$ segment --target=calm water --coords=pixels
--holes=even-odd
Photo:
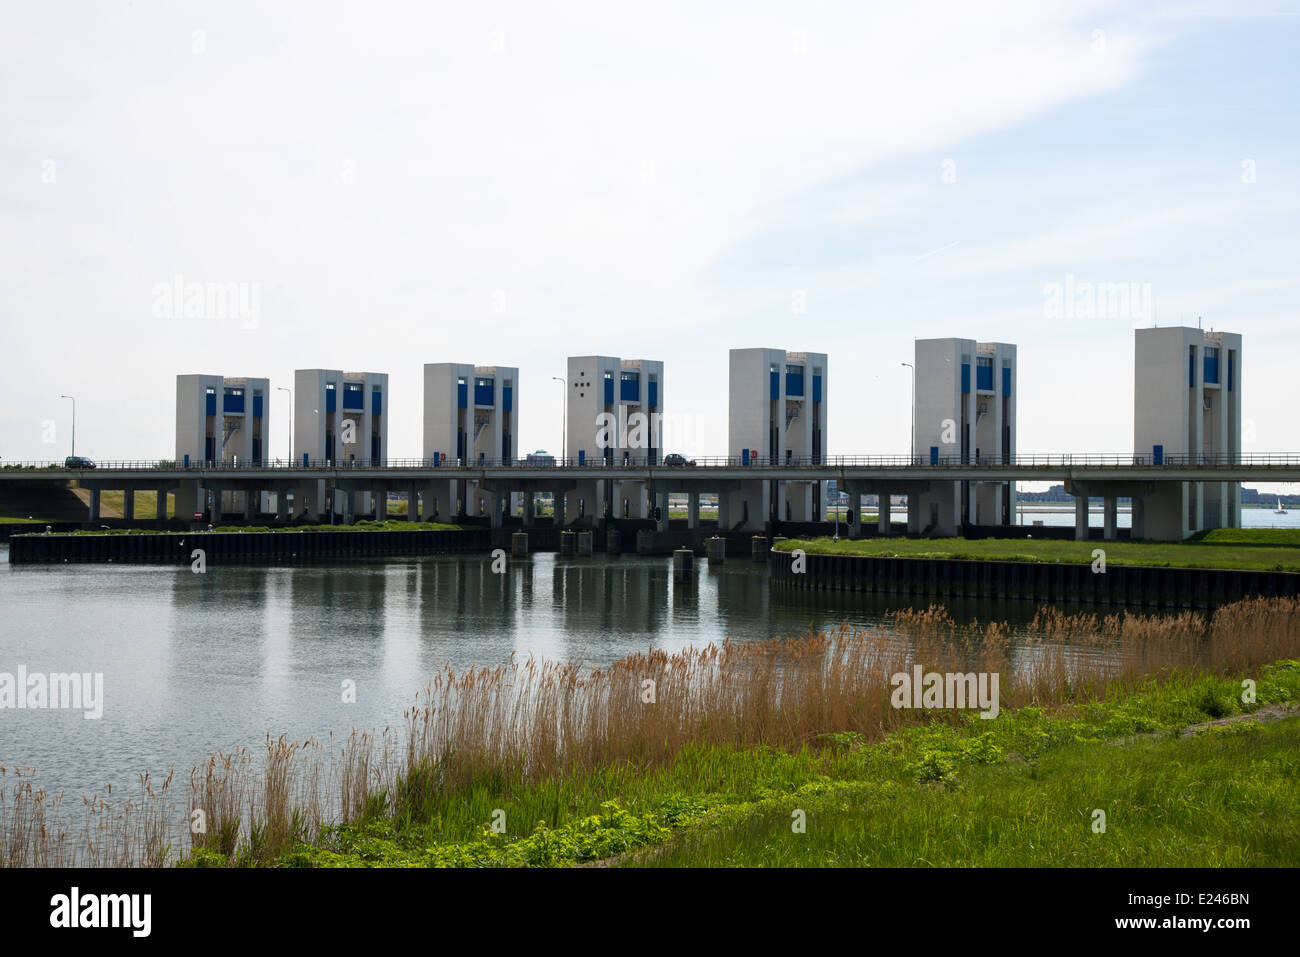
[[[694,588],[674,586],[669,559],[627,556],[566,559],[545,553],[511,563],[508,575],[492,575],[487,557],[461,556],[342,565],[263,569],[210,567],[204,576],[183,567],[89,565],[11,567],[2,547],[0,569],[0,672],[103,672],[105,705],[102,720],[88,720],[75,711],[0,710],[0,765],[37,768],[41,785],[73,795],[134,786],[136,772],[188,769],[214,751],[261,744],[267,732],[297,739],[398,724],[423,684],[442,666],[497,665],[513,654],[604,664],[649,647],[676,649],[732,638],[746,640],[801,634],[810,626],[870,625],[907,600],[769,589],[763,568],[736,559],[717,569],[700,566]],[[1034,610],[1025,603],[950,602],[954,618],[1025,622]],[[1276,517],[1266,510],[1242,510],[1250,525],[1284,521],[1300,528],[1300,513]],[[357,703],[343,704],[339,685],[348,678],[356,683]]]
[[[633,557],[566,559],[540,553],[511,565],[508,575],[493,575],[487,558],[460,556],[341,565],[262,569],[212,567],[202,576],[182,566],[0,566],[0,672],[103,672],[105,706],[100,721],[69,711],[0,709],[0,765],[37,768],[41,785],[75,794],[134,786],[136,772],[188,769],[214,751],[261,744],[267,731],[296,739],[398,724],[420,688],[442,665],[496,665],[514,654],[604,664],[649,646],[674,650],[732,637],[744,640],[800,634],[810,626],[869,625],[902,602],[831,593],[790,593],[769,589],[762,567],[734,559],[719,569],[699,568],[695,588],[674,586],[669,559]],[[953,603],[954,616],[1024,620],[1033,610],[1022,604]],[[347,678],[356,682],[357,703],[343,704],[339,686]]]

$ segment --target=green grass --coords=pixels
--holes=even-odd
[[[293,527],[244,526],[218,526],[213,528],[212,532],[261,534],[270,533],[326,533],[344,531],[406,531],[429,530],[466,530],[480,527],[433,522],[412,522],[389,520],[382,522],[363,520],[350,525],[308,525]],[[167,530],[163,531],[141,528],[125,529],[99,529],[54,533],[68,535],[146,535],[163,534],[182,535],[203,534],[207,531],[196,533],[188,530],[178,531]]]
[[[777,544],[777,550],[804,549],[807,553],[888,557],[1036,562],[1093,563],[1095,549],[1104,549],[1107,564],[1119,565],[1300,571],[1300,539],[1295,530],[1218,530],[1201,539],[1178,543],[1113,541],[1103,542],[1039,539],[920,539],[896,537],[833,541],[829,538],[791,539]],[[1213,537],[1224,532],[1229,538]]]
[[[303,844],[269,863],[279,866],[567,866],[624,856],[623,863],[665,866],[768,865],[795,866],[1058,865],[1149,866],[1292,865],[1300,858],[1300,789],[1293,785],[1300,768],[1300,717],[1264,724],[1244,722],[1181,737],[1181,728],[1271,704],[1300,701],[1300,660],[1277,663],[1256,675],[1258,701],[1243,706],[1240,681],[1206,675],[1180,676],[1146,684],[1138,693],[1050,713],[1032,707],[1005,711],[993,721],[944,713],[869,745],[857,734],[828,734],[793,753],[770,748],[689,747],[656,771],[616,765],[531,785],[488,775],[467,790],[430,796],[396,816],[379,808],[363,822],[330,829],[316,845]],[[227,859],[202,851],[184,862],[191,866],[222,866]],[[1094,809],[1106,812],[1106,833],[1092,832]],[[791,830],[795,809],[806,814],[806,833]],[[492,832],[494,815],[504,822],[504,833]]]

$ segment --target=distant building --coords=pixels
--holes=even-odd
[[[1135,331],[1135,385],[1134,454],[1154,463],[1230,463],[1240,461],[1242,441],[1242,337],[1236,334],[1187,327],[1143,328]],[[1161,483],[1156,492],[1142,497],[1134,515],[1135,536],[1166,539],[1183,538],[1199,530],[1220,527],[1240,527],[1241,490],[1238,482]]]

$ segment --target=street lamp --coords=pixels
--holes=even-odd
[[[902,362],[901,365],[907,367],[911,370],[911,442],[909,452],[909,461],[915,457],[915,437],[915,368],[912,363]]]
[[[76,406],[75,397],[67,395],[61,395],[60,398],[72,400],[72,431],[71,456],[75,458],[75,433],[76,411]]]
[[[291,468],[293,463],[292,429],[293,421],[293,399],[292,390],[286,387],[277,387],[277,391],[286,391],[289,395],[289,401],[288,414],[286,417],[288,421],[288,437],[289,445],[286,460]]]
[[[557,464],[562,464],[567,454],[567,378],[562,377],[552,376],[552,380],[561,382],[562,386],[562,442],[559,456],[557,460]]]

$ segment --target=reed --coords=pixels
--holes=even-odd
[[[1212,615],[1066,614],[1055,608],[1042,608],[1023,635],[1001,622],[958,624],[941,607],[896,612],[879,627],[858,631],[847,626],[794,638],[719,644],[672,653],[651,648],[598,669],[576,663],[514,659],[493,668],[442,669],[424,686],[400,727],[350,734],[341,743],[267,738],[261,762],[245,749],[212,756],[191,772],[188,820],[172,821],[166,805],[172,777],[156,787],[142,775],[140,796],[120,804],[86,798],[87,823],[76,840],[61,800],[34,787],[30,772],[15,772],[12,785],[0,774],[0,865],[159,865],[189,852],[192,860],[256,863],[272,859],[301,841],[316,842],[327,825],[385,816],[408,822],[429,822],[450,798],[608,768],[659,768],[691,746],[817,748],[828,734],[852,732],[872,741],[909,722],[946,719],[941,711],[926,714],[890,707],[890,677],[915,665],[939,672],[989,672],[1001,675],[1001,708],[1062,706],[1122,697],[1149,683],[1188,673],[1238,674],[1282,658],[1300,657],[1300,600],[1256,599],[1222,607]]]

